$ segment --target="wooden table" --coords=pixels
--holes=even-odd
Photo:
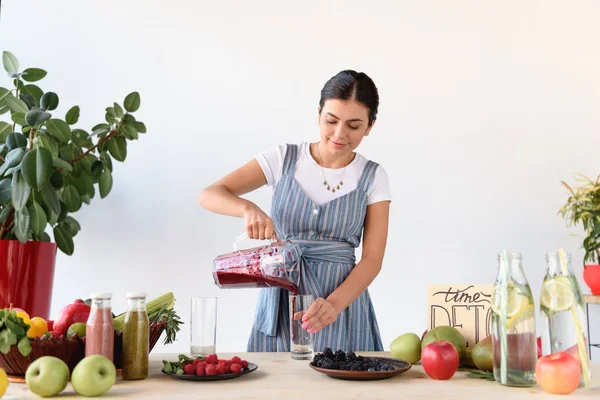
[[[289,353],[243,353],[238,355],[258,365],[258,369],[250,374],[231,380],[208,382],[195,382],[183,381],[161,373],[162,359],[172,360],[177,358],[175,354],[152,355],[149,379],[142,381],[123,381],[118,377],[117,382],[104,396],[111,399],[129,399],[133,398],[169,400],[174,399],[285,399],[300,399],[304,400],[323,399],[478,399],[488,400],[514,398],[557,399],[556,395],[545,394],[539,387],[525,388],[505,387],[495,382],[465,377],[465,372],[460,371],[449,381],[436,381],[427,377],[420,365],[414,365],[407,373],[384,380],[363,382],[335,380],[312,370],[305,361],[291,360]],[[592,379],[589,386],[572,393],[569,398],[579,398],[600,399],[600,363],[592,363]],[[11,383],[2,400],[40,399],[28,391],[25,384]],[[71,398],[76,397],[70,384],[62,395]],[[389,356],[389,353],[361,353],[365,355]],[[230,357],[234,354],[219,354],[223,357]]]

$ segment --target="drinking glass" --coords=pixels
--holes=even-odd
[[[217,311],[217,297],[191,297],[190,322],[190,352],[193,357],[201,356],[205,357],[216,352],[216,333]]]
[[[290,309],[290,338],[291,358],[297,360],[310,360],[313,356],[313,335],[307,332],[302,326],[303,325],[302,318],[313,302],[313,295],[290,295],[289,299]]]

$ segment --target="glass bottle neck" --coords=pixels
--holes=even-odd
[[[128,308],[126,308],[130,311],[146,311],[146,302],[145,298],[139,298],[135,297],[137,298],[129,298],[128,301]]]
[[[111,307],[111,299],[105,299],[107,298],[103,299],[92,299],[92,303],[91,308],[102,309],[110,309]]]
[[[522,265],[522,256],[518,253],[498,254],[498,272],[497,283],[506,283],[513,281],[523,284],[527,283],[524,271]]]
[[[547,275],[551,276],[568,275],[574,275],[571,267],[571,257],[570,253],[565,253],[562,258],[559,253],[552,252],[546,254]]]

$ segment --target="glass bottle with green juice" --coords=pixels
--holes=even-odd
[[[123,326],[123,355],[122,378],[125,380],[134,380],[145,379],[148,375],[149,333],[149,321],[146,306],[146,294],[138,292],[127,293],[128,303],[126,314]]]

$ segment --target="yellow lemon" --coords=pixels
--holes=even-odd
[[[552,312],[560,312],[569,310],[574,305],[576,300],[575,297],[571,282],[567,277],[561,276],[557,276],[544,282],[541,293],[540,304]]]
[[[35,317],[30,320],[30,327],[26,335],[31,338],[40,338],[48,331],[48,327],[47,323],[43,318],[39,317]]]
[[[7,388],[9,383],[8,380],[8,378],[6,373],[1,367],[0,369],[0,397],[2,397],[6,391]]]
[[[515,318],[518,314],[522,314],[527,308],[533,306],[530,302],[528,296],[520,290],[517,286],[510,282],[507,286],[507,318],[510,319]],[[497,292],[496,288],[495,286],[492,295],[492,303],[491,307],[493,312],[500,315],[500,308],[502,301],[501,296]]]

